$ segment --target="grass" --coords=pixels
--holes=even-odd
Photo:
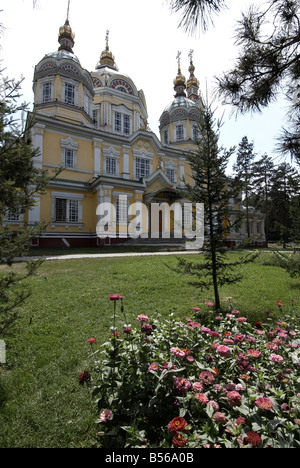
[[[78,376],[86,367],[85,359],[91,351],[85,340],[94,336],[99,344],[109,337],[112,321],[113,307],[108,299],[111,292],[125,295],[125,311],[129,321],[134,327],[137,314],[147,314],[153,318],[159,314],[166,316],[171,312],[182,318],[192,315],[192,307],[199,306],[204,310],[204,300],[214,300],[210,292],[202,293],[188,284],[189,278],[180,276],[167,268],[166,264],[176,266],[176,257],[151,257],[85,259],[45,262],[39,270],[37,276],[29,280],[32,291],[32,295],[25,305],[20,321],[20,330],[17,335],[7,340],[7,365],[0,367],[0,448],[68,448],[93,447],[98,445],[95,422],[96,416],[96,406],[90,399],[86,389],[78,385]],[[279,312],[275,304],[278,299],[288,304],[293,299],[300,304],[300,280],[292,279],[280,268],[256,262],[242,267],[243,282],[221,289],[221,297],[233,296],[233,308],[238,309],[251,320],[265,319],[264,310],[270,310],[279,317]],[[12,268],[21,272],[25,265],[17,264]],[[120,316],[118,324],[120,331],[125,319]],[[0,267],[0,274],[8,268]]]

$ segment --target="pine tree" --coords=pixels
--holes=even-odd
[[[181,273],[197,276],[197,281],[191,283],[203,290],[213,287],[216,309],[219,310],[221,306],[219,292],[219,286],[235,283],[241,279],[241,275],[234,273],[235,268],[243,263],[253,260],[254,256],[250,255],[235,262],[228,261],[227,250],[224,242],[232,227],[230,212],[230,204],[232,199],[238,196],[241,187],[236,179],[229,179],[226,173],[227,166],[234,149],[227,151],[218,145],[221,123],[215,121],[214,114],[208,106],[203,111],[199,126],[200,139],[197,143],[197,150],[187,155],[193,174],[193,185],[187,184],[183,195],[192,203],[204,203],[204,220],[205,242],[200,254],[203,261],[196,263],[181,258],[175,270]]]
[[[271,201],[269,214],[270,212],[270,235],[274,239],[281,240],[284,247],[292,237],[294,228],[293,209],[295,201],[299,195],[300,185],[300,177],[298,171],[288,163],[282,163],[276,168],[271,179],[271,186],[270,195]]]
[[[265,155],[259,160],[253,163],[253,180],[255,188],[255,196],[256,202],[255,206],[262,211],[265,215],[265,228],[266,246],[268,249],[269,239],[269,210],[271,178],[274,173],[274,164],[273,159]]]
[[[21,81],[12,80],[4,77],[2,72],[0,87],[1,100],[0,105],[0,244],[0,264],[12,265],[14,257],[26,255],[30,246],[31,239],[39,235],[45,228],[44,224],[29,226],[24,223],[24,227],[14,230],[10,228],[9,221],[10,217],[17,218],[35,205],[34,195],[42,192],[43,188],[48,184],[51,178],[46,172],[35,167],[35,158],[39,152],[33,148],[30,137],[30,132],[33,121],[28,121],[25,127],[20,122],[20,116],[28,109],[24,103],[19,106]],[[23,276],[12,272],[0,275],[0,337],[3,337],[13,331],[19,314],[19,308],[25,299],[29,297],[30,293],[23,280],[34,274],[41,262],[27,262],[27,271]]]
[[[236,175],[243,185],[243,192],[245,197],[244,202],[246,210],[246,215],[247,235],[249,239],[251,235],[249,219],[249,199],[251,192],[252,188],[253,170],[253,161],[255,156],[253,152],[254,144],[248,142],[248,139],[245,135],[239,145],[236,162],[233,167]]]

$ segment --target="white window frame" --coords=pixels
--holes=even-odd
[[[132,111],[128,109],[123,105],[119,106],[113,106],[113,128],[116,133],[126,136],[130,136],[132,133]]]
[[[200,138],[200,131],[199,126],[194,124],[192,127],[192,138],[194,141],[198,141]]]
[[[104,148],[103,150],[104,164],[104,173],[107,175],[115,176],[119,176],[120,172],[120,161],[121,153],[111,146],[110,148]],[[111,160],[114,159],[115,161],[115,165],[116,169],[115,173],[111,173],[109,167],[109,162],[107,165],[107,162]]]
[[[107,175],[117,175],[117,159],[114,157],[107,156],[105,162],[105,171]]]
[[[79,146],[80,145],[71,138],[73,137],[70,137],[64,140],[61,140],[61,162],[62,166],[68,169],[76,168],[77,166],[77,155]],[[67,164],[66,165],[67,157],[67,153],[68,151],[72,152],[73,160],[73,165]]]
[[[135,175],[137,179],[150,177],[149,176],[151,172],[150,167],[150,161],[148,158],[138,157],[136,158],[135,159]]]
[[[185,136],[185,125],[182,123],[177,123],[175,126],[175,141],[182,141],[186,139]]]
[[[164,163],[165,172],[170,181],[174,184],[176,184],[178,180],[177,171],[177,164],[173,161],[171,159]]]
[[[78,106],[78,84],[76,81],[69,79],[62,78],[62,101],[67,104],[70,105]],[[73,87],[74,95],[74,99],[70,100],[72,101],[70,103],[67,99],[66,101],[67,94],[66,96],[66,90],[67,86],[71,86]]]
[[[52,202],[52,227],[55,227],[55,225],[69,225],[81,227],[83,226],[82,221],[82,204],[84,196],[80,194],[69,193],[63,192],[51,192]],[[57,200],[61,200],[65,201],[65,206],[66,214],[65,219],[61,220],[57,220]],[[74,212],[77,215],[74,218]]]
[[[40,80],[40,91],[39,102],[41,103],[45,103],[50,102],[54,100],[54,77],[46,77]],[[49,99],[45,100],[44,99],[44,87],[45,85],[49,85],[50,87],[50,95]]]

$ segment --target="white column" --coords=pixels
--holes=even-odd
[[[45,125],[39,124],[35,124],[32,130],[32,137],[33,145],[35,149],[39,149],[39,154],[34,159],[34,166],[40,169],[42,168],[43,156],[43,139],[45,127]]]
[[[39,196],[34,196],[35,205],[28,210],[28,224],[30,225],[34,225],[40,222],[40,203],[41,201]]]
[[[101,144],[103,140],[98,139],[94,138],[93,141],[94,161],[94,176],[97,176],[101,174]]]
[[[184,166],[185,159],[184,161],[184,159],[180,159],[179,164],[179,184],[180,186],[184,186],[185,184],[183,180],[185,175]]]
[[[122,176],[124,179],[128,179],[130,178],[129,163],[129,154],[130,146],[127,146],[123,145],[123,169]]]

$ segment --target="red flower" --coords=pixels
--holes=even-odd
[[[183,438],[183,436],[181,434],[177,433],[176,432],[172,439],[172,443],[175,448],[177,448],[185,446],[187,442],[187,439]]]
[[[91,378],[91,377],[88,371],[87,370],[83,371],[78,377],[78,380],[80,385],[84,385],[84,383],[89,382]]]
[[[255,447],[255,446],[259,446],[261,443],[261,437],[255,432],[249,432],[248,434],[247,432],[247,437],[243,439],[244,444],[249,444]]]
[[[171,421],[169,422],[168,427],[168,428],[171,432],[176,433],[177,431],[181,432],[184,431],[186,424],[187,426],[187,422],[184,418],[180,417],[176,417]]]
[[[109,299],[112,301],[120,300],[121,298],[122,297],[118,294],[113,294],[109,296]]]
[[[115,338],[119,339],[119,335],[120,336],[118,332],[116,330],[115,332],[110,334],[110,338],[117,337]]]
[[[278,307],[283,307],[284,306],[284,302],[282,301],[277,301],[276,304]]]
[[[87,343],[91,344],[96,343],[96,339],[94,338],[89,338],[87,341]]]

